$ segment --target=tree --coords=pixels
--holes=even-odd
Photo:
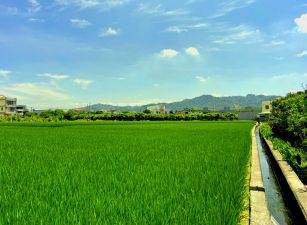
[[[151,110],[147,109],[146,109],[142,112],[146,114],[151,114],[152,113]]]

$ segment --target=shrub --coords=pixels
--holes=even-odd
[[[286,96],[287,97],[277,99],[272,102],[272,112],[269,118],[269,124],[274,134],[278,137],[282,139],[290,142],[293,146],[301,148],[303,144],[304,136],[304,129],[307,128],[307,91],[303,92],[291,93]]]
[[[290,142],[288,142],[274,136],[274,134],[271,129],[268,125],[264,124],[265,125],[261,125],[260,130],[261,134],[267,139],[271,141],[272,141],[274,148],[278,150],[282,155],[284,159],[288,161],[288,162],[293,168],[298,169],[306,168],[307,166],[306,157],[305,159],[304,153],[301,149],[295,148],[291,146]],[[299,164],[297,160],[297,159],[299,155],[299,158],[303,160],[303,162]]]

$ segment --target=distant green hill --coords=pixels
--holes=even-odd
[[[182,110],[186,108],[190,108],[199,109],[207,108],[210,110],[222,110],[226,107],[230,107],[231,110],[238,109],[242,109],[246,107],[261,108],[262,101],[271,101],[281,96],[273,96],[257,95],[249,94],[245,96],[216,97],[211,95],[204,95],[190,99],[186,99],[178,102],[168,103],[163,103],[166,107],[167,110]],[[151,104],[140,106],[118,106],[103,104],[95,104],[90,106],[82,108],[87,109],[94,111],[103,110],[109,110],[132,111],[141,111],[145,110],[149,106],[157,104]]]

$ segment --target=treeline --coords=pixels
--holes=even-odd
[[[104,112],[100,111],[94,112],[79,112],[72,110],[66,112],[62,110],[49,110],[38,114],[38,113],[29,112],[22,116],[20,115],[15,115],[0,117],[0,121],[43,121],[55,122],[58,121],[71,121],[86,120],[95,121],[100,120],[104,120],[131,121],[181,121],[200,120],[211,121],[224,120],[222,121],[231,120],[238,120],[238,115],[234,113],[222,113],[218,112],[202,113],[197,113],[181,114],[177,113],[173,114],[155,114],[140,112]]]

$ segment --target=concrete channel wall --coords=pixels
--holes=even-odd
[[[255,127],[252,130],[252,157],[251,161],[250,180],[250,206],[249,225],[269,225],[273,224],[271,221],[271,217],[269,211],[265,193],[264,185],[262,175],[259,156],[257,144],[256,140]]]
[[[272,142],[262,137],[267,146],[272,159],[275,165],[275,169],[278,174],[280,181],[283,185],[283,189],[286,192],[292,208],[296,215],[295,216],[300,222],[300,224],[307,224],[307,190],[290,165],[284,160],[283,160],[282,156],[279,151],[274,149]]]

